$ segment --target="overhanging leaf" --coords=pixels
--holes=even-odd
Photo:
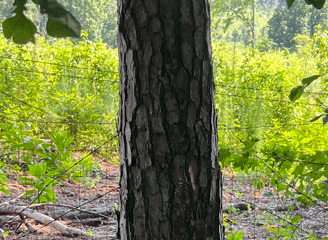
[[[325,0],[312,0],[312,3],[315,8],[320,9],[324,6],[325,2]]]
[[[324,115],[326,114],[321,114],[319,115],[318,115],[311,120],[310,121],[310,122],[314,122]]]
[[[295,0],[287,0],[288,9],[289,8],[290,8]]]
[[[313,75],[313,76],[306,78],[303,79],[302,82],[303,85],[310,85],[312,82],[322,76],[320,75]]]
[[[37,29],[34,23],[28,19],[27,19],[23,13],[19,13],[21,14],[16,14],[15,16],[4,21],[3,26],[2,24],[4,35],[7,38],[12,38],[15,43],[21,44],[25,44],[29,42],[31,42],[35,43],[35,41],[34,34],[37,33]]]
[[[325,0],[305,0],[305,2],[309,5],[313,5],[315,8],[320,9],[324,6],[325,2]]]
[[[325,125],[328,121],[328,113],[323,119],[323,125]]]
[[[80,38],[81,26],[77,20],[75,19],[73,15],[68,12],[66,13],[68,14],[58,18],[56,17],[49,17],[46,28],[47,32],[50,36],[59,38],[64,37],[73,37]]]
[[[298,86],[294,88],[293,88],[290,93],[289,98],[291,101],[295,101],[300,98],[304,91],[304,86]]]
[[[48,16],[48,20],[46,28],[49,35],[55,37],[75,37],[79,38],[81,33],[81,25],[72,14],[68,11],[59,3],[55,0],[39,0],[41,9],[41,13],[46,13]]]

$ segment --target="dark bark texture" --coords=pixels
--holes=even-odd
[[[118,128],[121,159],[120,185],[121,189],[119,233],[122,240],[194,240],[214,240],[223,239],[222,212],[222,178],[218,160],[217,135],[217,120],[214,99],[214,84],[212,68],[212,53],[210,39],[210,12],[208,0],[118,0],[118,43],[120,62],[120,107]]]

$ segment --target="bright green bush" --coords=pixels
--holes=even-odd
[[[116,119],[118,108],[118,57],[117,50],[108,48],[102,43],[95,43],[85,40],[76,44],[66,40],[53,40],[50,44],[41,37],[35,45],[30,44],[23,46],[7,43],[6,39],[0,38],[0,118],[2,122],[12,123],[14,127],[18,127],[28,132],[32,136],[37,136],[41,138],[46,138],[49,131],[68,131],[74,138],[75,149],[93,149],[116,134]],[[106,148],[113,151],[117,150],[117,141],[112,141]]]
[[[298,36],[296,51],[280,50],[261,51],[248,48],[242,45],[213,41],[213,62],[216,87],[216,99],[219,116],[219,132],[220,162],[225,166],[231,166],[237,171],[257,173],[266,176],[278,191],[307,203],[312,199],[328,200],[326,186],[328,175],[325,164],[328,160],[327,139],[324,133],[326,129],[321,124],[308,122],[318,113],[322,113],[325,108],[326,82],[322,79],[317,80],[307,88],[302,97],[295,102],[291,102],[288,98],[290,90],[299,84],[301,79],[316,74],[326,74],[327,48],[327,34],[322,33],[314,35],[314,40]],[[18,161],[16,149],[25,148],[28,143],[23,141],[21,137],[34,139],[33,148],[42,142],[38,139],[51,139],[60,143],[69,138],[68,152],[78,149],[91,150],[116,136],[116,121],[119,101],[118,90],[118,65],[117,50],[109,49],[102,43],[92,43],[86,40],[75,44],[67,40],[54,40],[51,44],[40,38],[36,45],[17,46],[0,38],[0,118],[6,131],[1,135],[2,159],[11,159],[11,170],[22,171],[21,160],[33,173],[33,166],[40,163],[30,151],[26,150],[25,158]],[[64,178],[82,182],[92,186],[96,180],[88,177],[90,173],[97,170],[92,168],[92,160],[88,158],[80,165],[66,154],[62,161],[54,163],[46,160],[47,171],[55,168],[65,171]],[[102,148],[101,156],[116,156],[118,148],[116,139]],[[37,193],[40,182],[35,178],[31,183]],[[6,190],[5,179],[2,174],[0,189]],[[44,201],[51,198],[51,188],[44,197]],[[265,186],[260,182],[256,182],[256,187]],[[60,146],[56,144],[56,148],[60,153]],[[50,160],[56,158],[49,153]],[[83,178],[77,178],[83,171]],[[68,132],[61,136],[60,132]],[[298,195],[293,194],[297,189]],[[16,129],[10,132],[9,128]]]
[[[247,173],[256,172],[260,176],[267,176],[272,185],[276,187],[278,193],[293,197],[306,204],[313,204],[317,199],[328,202],[327,185],[328,173],[327,169],[328,155],[327,147],[328,141],[325,133],[328,129],[317,122],[310,123],[316,114],[323,113],[326,106],[327,86],[323,79],[317,80],[308,87],[302,97],[295,102],[291,102],[288,98],[290,90],[300,84],[301,79],[317,74],[326,74],[326,63],[328,58],[325,50],[327,46],[326,35],[315,35],[315,40],[298,46],[296,52],[291,53],[286,50],[262,52],[246,49],[239,45],[232,46],[226,43],[213,43],[217,109],[219,109],[219,132],[220,162],[225,166],[232,166],[236,172],[243,171]],[[265,185],[257,183],[256,187]]]

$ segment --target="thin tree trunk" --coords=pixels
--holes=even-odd
[[[208,0],[118,0],[118,43],[120,63],[120,107],[118,129],[121,156],[119,233],[122,240],[138,239],[142,240],[149,239],[188,240],[193,239],[223,240],[222,212],[222,179],[218,160],[217,137],[217,120],[214,99],[214,84],[212,68],[212,53],[210,41],[210,13]]]
[[[253,0],[252,11],[252,42],[253,40],[252,44],[254,50],[255,47],[255,0]]]

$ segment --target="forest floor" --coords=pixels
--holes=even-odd
[[[113,210],[113,203],[118,203],[119,199],[119,186],[117,178],[119,175],[119,165],[113,165],[108,162],[100,161],[102,168],[100,175],[101,179],[94,187],[90,189],[82,186],[81,184],[65,181],[63,185],[54,187],[57,199],[55,205],[49,204],[43,205],[33,210],[41,213],[58,212],[57,217],[63,215],[63,211],[67,212],[75,210],[66,206],[72,206],[87,210],[83,214],[87,216],[73,219],[60,218],[61,222],[66,226],[92,233],[91,236],[83,237],[66,237],[49,226],[44,225],[35,220],[26,220],[38,231],[32,234],[18,216],[4,216],[0,217],[0,227],[9,233],[5,240],[18,239],[41,239],[45,240],[60,239],[99,239],[93,235],[104,236],[103,239],[110,239],[106,236],[115,235],[116,224],[115,221],[116,217]],[[270,189],[270,186],[266,186],[266,190],[258,191],[251,186],[251,182],[255,179],[248,177],[238,177],[231,171],[224,171],[224,206],[241,202],[245,203],[249,203],[256,207],[256,209],[240,211],[233,208],[224,214],[224,218],[228,225],[225,231],[243,231],[244,235],[243,239],[267,239],[274,234],[267,229],[271,228],[280,230],[287,223],[282,220],[278,221],[278,219],[284,219],[288,221],[294,216],[298,215],[302,216],[302,221],[296,225],[305,231],[309,232],[313,231],[318,238],[322,238],[328,231],[328,220],[326,216],[327,207],[318,204],[313,207],[290,212],[275,211],[274,207],[283,204],[288,205],[288,201],[283,201],[279,198],[272,198],[264,197],[263,194]],[[0,194],[0,205],[11,200],[10,205],[27,206],[30,201],[19,197],[23,190],[26,190],[28,187],[20,185],[17,180],[17,174],[8,174],[8,184],[11,191],[10,195]],[[100,210],[108,217],[106,219],[99,215],[91,216],[94,209],[102,209],[104,208],[109,210]],[[306,234],[300,232],[295,239],[305,239]],[[272,211],[258,210],[262,207],[272,207]]]
[[[299,240],[308,239],[308,235],[313,231],[313,236],[319,239],[323,239],[328,233],[328,217],[327,212],[328,208],[327,204],[322,203],[318,203],[310,207],[305,207],[300,204],[295,203],[293,199],[281,197],[267,197],[266,193],[275,191],[268,183],[268,180],[264,180],[265,186],[260,190],[256,190],[252,184],[259,184],[261,176],[239,176],[230,171],[224,171],[224,188],[223,193],[225,206],[237,205],[235,203],[249,203],[253,210],[246,210],[242,211],[232,208],[223,215],[228,225],[226,231],[241,231],[245,232],[242,239],[246,240],[250,239],[263,240],[273,237],[272,239],[295,239]],[[303,217],[299,222],[292,224],[292,219],[297,215]],[[296,227],[297,233],[292,230],[285,230],[289,227]],[[280,237],[276,236],[280,230]],[[293,206],[294,210],[289,207]]]
[[[62,223],[69,227],[104,236],[115,235],[116,223],[115,221],[116,217],[113,210],[113,203],[118,203],[119,199],[119,186],[117,178],[119,175],[119,165],[113,165],[108,162],[100,161],[102,168],[100,175],[101,179],[93,188],[87,188],[78,183],[68,181],[64,181],[62,186],[53,186],[56,196],[56,202],[54,207],[51,204],[42,206],[34,210],[43,213],[57,211],[59,216],[63,215],[62,210],[69,212],[71,209],[64,206],[72,206],[87,210],[96,209],[108,208],[108,211],[104,210],[101,212],[106,212],[107,220],[97,215],[83,219],[70,219],[60,218]],[[75,238],[64,236],[49,226],[46,226],[34,220],[29,221],[37,231],[36,233],[30,233],[25,225],[16,217],[10,216],[0,217],[0,227],[9,233],[5,240],[18,239],[44,240],[61,239],[97,239],[91,236],[83,237],[79,236]],[[8,174],[8,183],[11,193],[8,195],[0,194],[0,204],[16,198],[22,193],[22,190],[26,190],[28,187],[20,185],[17,179],[17,174]],[[31,200],[20,198],[9,204],[20,206],[27,206]],[[110,239],[105,237],[102,239]]]

